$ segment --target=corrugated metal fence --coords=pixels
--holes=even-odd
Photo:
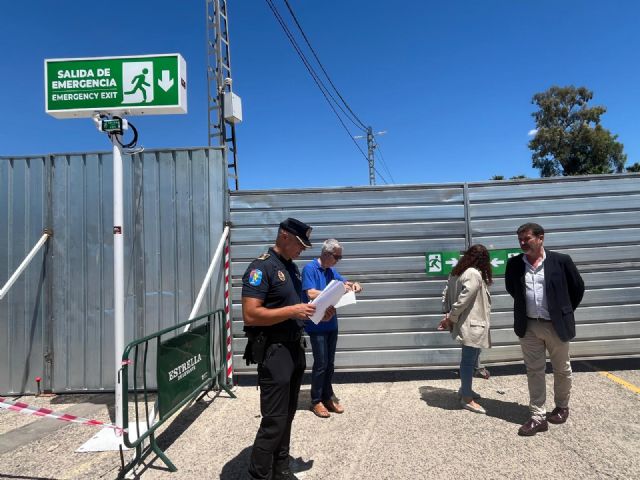
[[[426,278],[424,252],[462,249],[477,241],[491,248],[516,247],[515,228],[525,221],[535,220],[547,228],[546,247],[572,254],[587,283],[587,293],[578,314],[578,336],[572,344],[573,354],[579,357],[640,355],[640,175],[630,175],[462,184],[235,192],[231,193],[234,357],[237,371],[250,371],[241,359],[244,343],[240,305],[240,278],[249,262],[274,242],[278,222],[290,215],[312,224],[315,247],[298,261],[300,266],[318,255],[321,241],[332,236],[342,241],[346,255],[337,267],[350,279],[361,281],[366,286],[357,304],[341,311],[337,364],[343,370],[455,366],[460,352],[447,334],[434,331],[440,317],[440,295],[445,279]],[[0,159],[0,285],[4,283],[48,226],[55,233],[0,304],[0,394],[34,392],[34,376],[43,376],[44,387],[59,391],[113,389],[112,234],[111,154],[97,153]],[[218,149],[194,149],[170,151],[148,151],[125,160],[126,337],[131,340],[186,319],[227,218],[226,166]],[[483,353],[483,360],[490,363],[521,361],[520,351],[512,329],[511,299],[505,293],[503,280],[498,278],[493,288],[492,336],[496,347]],[[221,276],[214,280],[204,310],[222,306]]]
[[[47,227],[55,233],[0,304],[0,394],[35,392],[34,376],[42,376],[45,388],[61,391],[112,389],[114,381],[113,312],[113,281],[112,158],[110,153],[86,153],[0,159],[0,285],[4,284]],[[127,342],[187,319],[223,228],[227,209],[226,170],[220,149],[149,150],[124,159],[125,255],[125,337]],[[223,304],[220,278],[215,279],[200,312],[220,308]]]
[[[343,243],[345,257],[337,267],[348,279],[361,281],[365,286],[357,304],[340,310],[340,332],[336,364],[341,370],[440,367],[456,365],[459,361],[459,349],[448,334],[434,331],[441,317],[440,296],[445,279],[426,278],[424,252],[462,249],[473,243],[483,243],[489,248],[517,248],[516,228],[527,221],[536,221],[546,228],[545,247],[572,255],[584,278],[587,290],[582,305],[577,312],[577,338],[571,343],[574,357],[640,355],[640,175],[624,175],[423,186],[403,186],[236,192],[231,193],[233,302],[235,366],[238,371],[254,371],[241,360],[244,344],[240,303],[241,277],[249,262],[274,242],[278,222],[291,215],[313,225],[314,247],[297,261],[300,267],[319,254],[320,242],[332,236]],[[482,353],[483,362],[494,363],[521,361],[520,349],[512,329],[512,300],[505,291],[503,278],[498,277],[493,287],[492,337],[495,347]]]

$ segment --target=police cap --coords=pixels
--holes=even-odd
[[[298,240],[307,248],[311,248],[312,245],[309,238],[311,234],[312,228],[306,224],[294,218],[288,218],[280,223],[280,228],[295,235]]]

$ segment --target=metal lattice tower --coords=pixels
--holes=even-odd
[[[225,92],[232,92],[231,78],[231,66],[227,2],[226,0],[206,0],[207,42],[207,84],[208,106],[208,146],[216,145],[225,147],[223,153],[228,166],[228,179],[229,187],[238,190],[237,146],[235,128],[235,124],[225,121],[224,102]]]
[[[368,153],[369,175],[369,185],[376,185],[375,174],[375,160],[374,151],[377,145],[376,144],[374,134],[370,125],[367,129],[367,137]]]

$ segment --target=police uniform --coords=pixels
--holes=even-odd
[[[262,419],[253,447],[248,479],[264,479],[271,478],[272,472],[277,473],[288,470],[291,425],[296,411],[301,381],[306,365],[304,349],[302,343],[302,321],[289,319],[271,326],[245,327],[244,329],[249,340],[245,356],[250,363],[258,363],[258,383],[260,387],[260,403]],[[257,298],[263,301],[263,306],[267,308],[278,308],[301,303],[301,276],[296,264],[291,260],[285,260],[272,249],[252,262],[243,276],[242,296]],[[257,355],[252,347],[257,342],[264,342]]]

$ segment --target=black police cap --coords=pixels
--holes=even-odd
[[[295,235],[298,240],[307,248],[311,248],[312,245],[309,238],[311,234],[312,228],[306,224],[294,218],[288,218],[280,223],[280,228]]]

